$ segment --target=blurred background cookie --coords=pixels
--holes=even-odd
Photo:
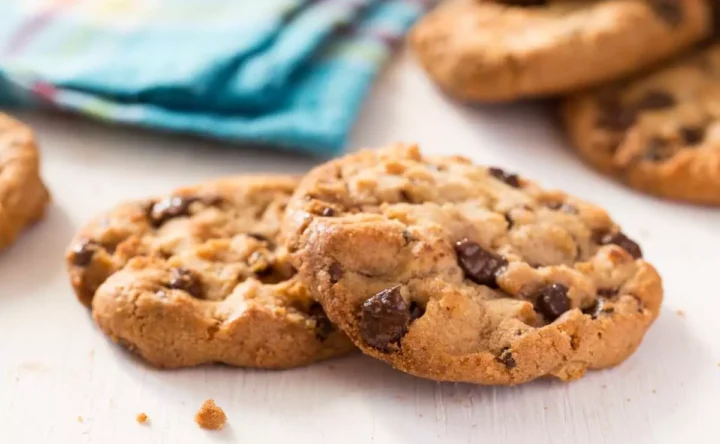
[[[563,105],[563,114],[566,127],[574,148],[589,164],[639,190],[662,197],[703,204],[720,205],[720,45],[716,44],[679,59],[664,67],[633,79],[577,94],[566,99]]]
[[[30,128],[6,115],[0,113],[0,248],[6,247],[14,241],[23,228],[41,218],[49,201],[49,194],[40,177],[39,155],[33,134]]]
[[[709,4],[704,0],[632,0],[570,1],[564,0],[528,1],[452,0],[443,4],[420,21],[411,34],[410,41],[417,58],[430,77],[443,89],[452,95],[463,100],[483,102],[502,102],[528,97],[554,95],[611,80],[633,72],[673,55],[711,34],[712,22]]]

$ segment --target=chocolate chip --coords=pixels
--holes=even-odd
[[[400,200],[401,202],[412,203],[414,202],[413,199],[412,195],[406,190],[400,190]]]
[[[361,335],[364,341],[372,347],[385,352],[389,350],[390,344],[397,342],[405,335],[408,325],[412,318],[409,305],[402,297],[399,285],[382,291],[365,301],[362,306],[359,326]]]
[[[464,239],[456,243],[455,248],[459,265],[463,270],[467,278],[479,284],[497,288],[497,277],[508,264],[507,260],[502,257],[484,249],[478,244],[468,239]]]
[[[650,90],[640,99],[636,105],[636,108],[640,110],[658,110],[668,108],[675,106],[676,102],[673,96],[668,92],[660,90]]]
[[[597,118],[596,125],[605,129],[619,132],[624,131],[631,127],[635,122],[637,117],[635,110],[622,104],[619,98],[613,95],[605,95],[599,99],[598,105],[599,109],[599,114]]]
[[[611,298],[617,295],[618,293],[618,289],[612,288],[601,288],[597,289],[597,295],[601,297],[607,298]]]
[[[601,245],[613,244],[622,248],[636,259],[642,258],[642,252],[639,245],[621,232],[616,233],[600,231],[595,233],[594,238],[597,243]]]
[[[206,205],[211,206],[218,206],[222,204],[225,200],[222,196],[214,195],[207,195],[209,196],[204,196],[199,199],[202,202]]]
[[[700,143],[704,140],[705,136],[705,128],[701,127],[693,126],[686,126],[679,129],[680,136],[686,145],[696,145]]]
[[[153,204],[150,210],[149,217],[151,222],[155,227],[159,227],[168,220],[178,217],[184,216],[188,216],[191,204],[197,201],[198,197],[176,196],[171,196]]]
[[[577,208],[569,204],[562,202],[548,202],[544,205],[548,208],[554,211],[560,211],[569,214],[573,214],[577,215],[579,212]]]
[[[321,213],[321,216],[326,217],[331,217],[335,216],[336,212],[333,208],[327,207],[323,209]]]
[[[340,281],[344,274],[344,271],[340,264],[336,262],[333,262],[329,267],[328,271],[329,273],[331,283],[336,283]]]
[[[203,294],[203,288],[202,281],[196,273],[189,269],[182,267],[179,267],[171,269],[171,278],[169,284],[169,288],[182,290],[197,298],[201,298]]]
[[[539,290],[536,302],[536,308],[548,321],[553,321],[570,309],[570,301],[567,295],[569,289],[564,284],[553,283],[544,286]]]
[[[71,258],[73,265],[80,266],[87,266],[91,261],[95,253],[100,250],[101,246],[97,242],[87,239],[85,239],[76,244],[72,250],[72,254]]]
[[[683,21],[684,13],[681,0],[647,0],[657,15],[663,20],[672,26],[677,26]]]
[[[510,347],[506,347],[502,349],[500,354],[497,358],[498,361],[505,365],[506,368],[509,369],[516,368],[517,364],[510,350]]]
[[[672,147],[663,139],[656,137],[652,137],[647,143],[645,152],[644,159],[655,162],[661,162],[671,158],[674,154]]]
[[[495,167],[491,167],[488,171],[490,175],[502,181],[508,185],[515,188],[520,188],[519,176],[515,174],[511,173],[507,173],[507,172],[500,168]]]
[[[269,243],[270,241],[267,237],[263,235],[258,233],[250,232],[251,233],[246,233],[246,235],[259,241]]]
[[[508,230],[512,228],[514,224],[514,222],[510,214],[508,213],[504,214],[504,216],[507,223],[507,226]]]
[[[315,321],[315,330],[316,336],[320,341],[327,339],[329,336],[335,329],[334,325],[330,321],[321,305],[318,303],[313,303],[308,310],[309,318]]]

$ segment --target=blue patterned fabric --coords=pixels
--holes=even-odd
[[[429,1],[413,0],[101,0],[48,0],[43,3],[14,0],[0,5],[0,103],[6,106],[50,106],[108,121],[195,134],[254,145],[268,145],[325,156],[336,154],[343,149],[348,134],[375,75],[414,20],[427,8]]]

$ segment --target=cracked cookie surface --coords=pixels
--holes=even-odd
[[[80,301],[89,307],[96,290],[110,275],[119,270],[131,259],[138,256],[167,258],[213,239],[231,238],[237,234],[252,233],[261,238],[273,239],[278,233],[286,203],[297,182],[297,178],[285,177],[242,177],[213,181],[195,186],[180,188],[165,196],[123,203],[97,216],[78,231],[67,250],[66,261],[71,283]]]
[[[10,245],[25,227],[42,218],[46,206],[49,201],[49,194],[40,177],[39,155],[32,132],[28,127],[4,114],[0,113],[0,249]]]
[[[282,214],[298,180],[288,177],[246,177],[220,180],[177,190],[168,196],[123,204],[98,217],[80,231],[68,250],[68,263],[72,282],[83,302],[91,304],[94,321],[106,334],[158,367],[171,368],[218,362],[236,366],[268,368],[288,368],[347,353],[354,348],[347,337],[330,323],[319,304],[315,303],[287,259],[287,251],[277,240]]]
[[[283,229],[294,263],[331,320],[344,330],[362,351],[408,373],[436,380],[494,384],[516,384],[549,374],[567,381],[581,377],[588,370],[616,365],[633,353],[659,311],[662,298],[662,281],[653,267],[642,259],[641,248],[621,231],[604,210],[558,191],[546,191],[530,181],[501,169],[475,165],[460,157],[423,157],[415,145],[398,145],[374,151],[365,151],[336,160],[312,170],[302,181],[289,204]]]
[[[569,97],[563,104],[563,114],[566,127],[574,147],[588,163],[632,187],[657,196],[703,204],[720,205],[720,45],[715,44],[679,59],[660,69],[626,81],[609,85]]]
[[[621,0],[579,1],[553,0],[538,2],[502,2],[486,0],[451,0],[441,5],[418,23],[410,36],[411,45],[420,63],[436,83],[449,93],[464,100],[493,102],[563,93],[620,77],[651,65],[677,53],[710,34],[712,26],[710,9],[705,0]]]

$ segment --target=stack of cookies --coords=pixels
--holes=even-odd
[[[563,120],[573,146],[590,165],[632,187],[657,196],[707,205],[720,205],[720,45],[714,41],[714,16],[718,14],[717,0],[448,0],[416,25],[410,40],[416,56],[431,78],[452,96],[471,102],[504,102],[530,98],[560,96]]]
[[[574,381],[587,371],[616,365],[631,355],[658,314],[662,298],[661,280],[654,268],[643,260],[641,248],[621,231],[604,210],[562,192],[546,190],[525,178],[499,168],[476,165],[464,158],[423,156],[416,145],[396,145],[349,155],[319,166],[303,177],[234,177],[180,189],[164,196],[119,205],[83,227],[68,249],[67,261],[72,284],[81,302],[92,308],[93,319],[107,335],[158,367],[181,367],[214,362],[246,367],[283,369],[345,354],[356,348],[407,373],[439,381],[462,381],[481,384],[517,384],[547,375]]]

